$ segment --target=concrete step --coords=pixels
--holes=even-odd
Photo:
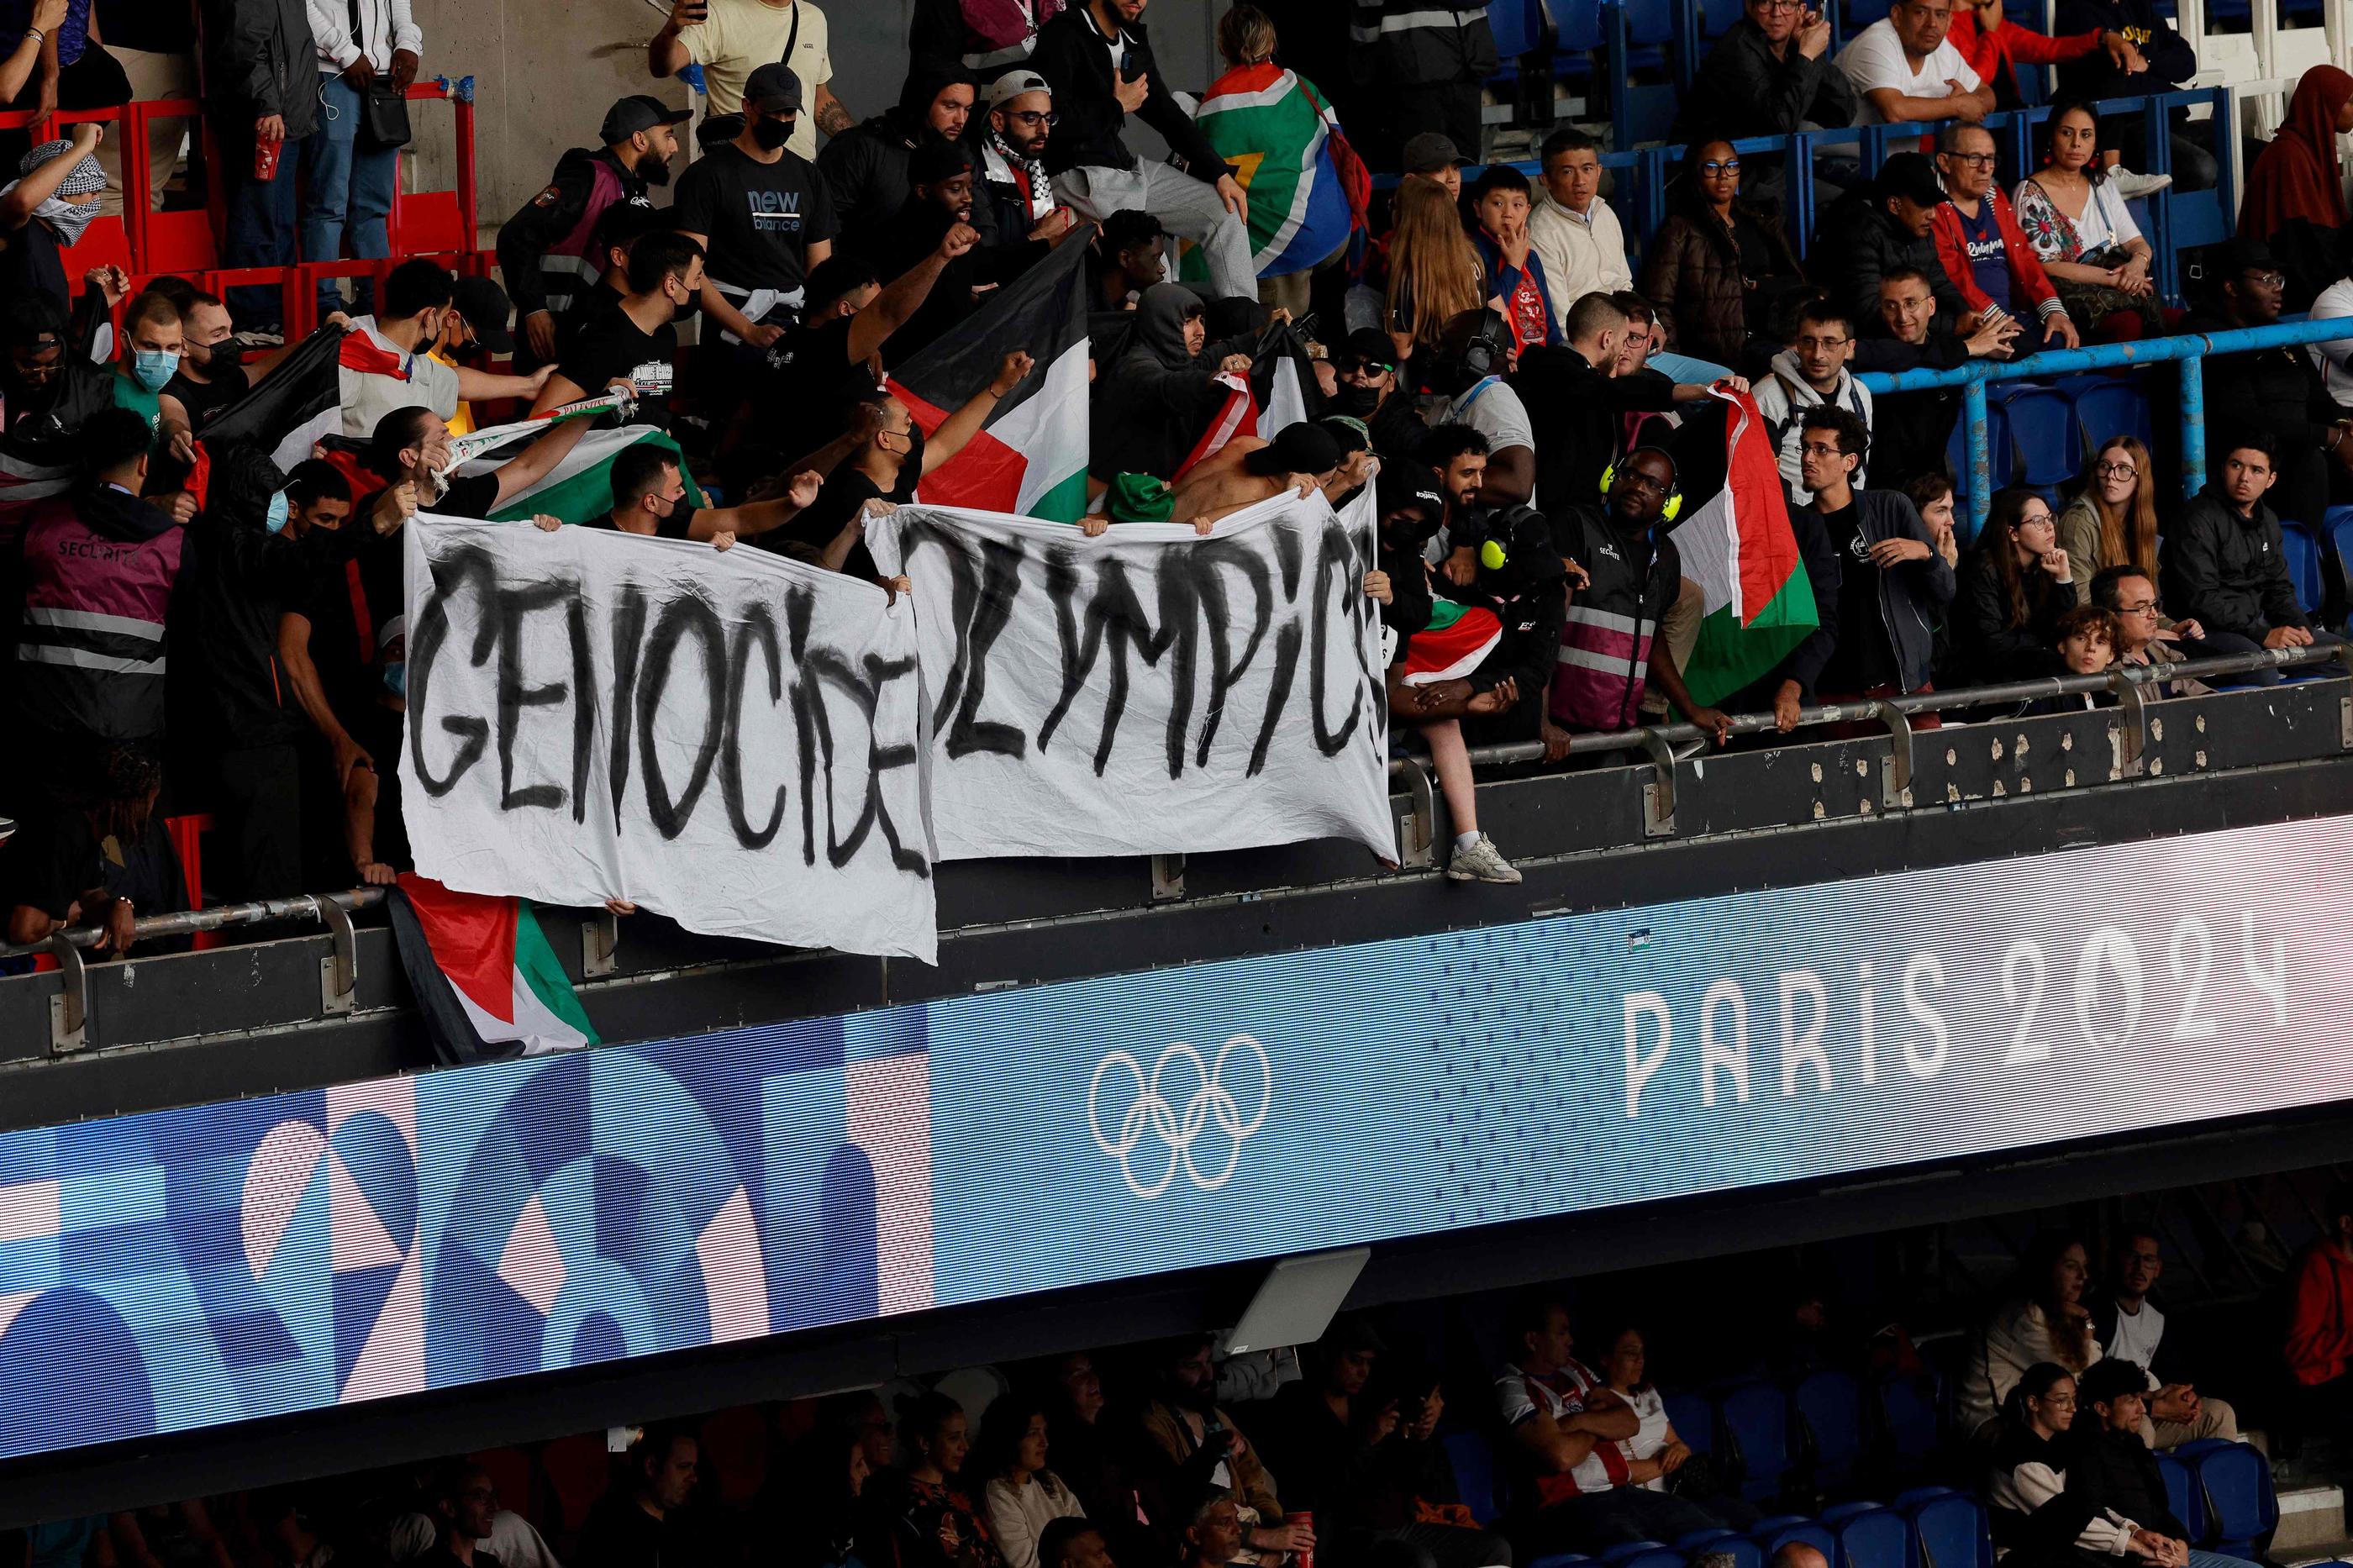
[[[2343,1540],[2316,1546],[2302,1548],[2291,1552],[2274,1549],[2274,1559],[2284,1568],[2318,1568],[2322,1565],[2337,1563],[2353,1561],[2353,1540]]]
[[[2343,1542],[2347,1537],[2344,1488],[2335,1484],[2288,1485],[2278,1491],[2280,1520],[2271,1553],[2279,1562],[2327,1560],[2337,1553],[2316,1550]]]

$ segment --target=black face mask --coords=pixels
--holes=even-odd
[[[783,148],[795,132],[796,121],[765,117],[753,123],[751,128],[754,142],[765,151],[776,151]]]
[[[1382,395],[1377,387],[1364,386],[1342,382],[1330,403],[1331,410],[1335,413],[1359,418],[1366,418],[1377,412]]]

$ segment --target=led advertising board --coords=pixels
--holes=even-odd
[[[42,1130],[0,1137],[0,1455],[23,1455],[1183,1268],[2317,1104],[2353,1096],[2353,1057],[2340,1042],[2353,992],[2340,910],[2353,880],[2353,819],[2335,817],[1163,970]]]

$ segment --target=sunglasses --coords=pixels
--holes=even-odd
[[[1334,362],[1336,374],[1377,376],[1388,374],[1395,368],[1391,363],[1367,358],[1348,358],[1345,357]]]

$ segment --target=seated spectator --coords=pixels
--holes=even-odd
[[[2078,331],[2087,341],[2114,342],[2162,333],[2150,270],[2154,252],[2127,209],[2117,184],[2098,155],[2099,122],[2092,105],[2073,101],[2055,107],[2043,125],[2037,173],[2015,187],[2016,218]]]
[[[2018,321],[2002,315],[1964,320],[1975,329],[1966,339],[1942,327],[1930,276],[1908,265],[1883,277],[1876,317],[1884,338],[1859,340],[1855,363],[1862,369],[1952,368],[1973,357],[2008,358],[2023,331]],[[1873,427],[1880,482],[1900,486],[1921,475],[1943,469],[1947,447],[1960,408],[1957,389],[1939,388],[1888,395],[1874,400]]]
[[[1169,231],[1203,247],[1213,291],[1219,297],[1256,297],[1256,273],[1246,226],[1249,205],[1241,186],[1174,95],[1141,24],[1145,0],[1085,0],[1040,26],[1030,66],[1050,84],[1060,120],[1044,159],[1060,201],[1085,220],[1100,222],[1118,211],[1139,208],[1152,212]],[[1165,140],[1185,167],[1137,159],[1121,138],[1131,112]]]
[[[1939,469],[1916,478],[1905,487],[1905,493],[1928,530],[1934,547],[1948,566],[1958,567],[1959,551],[1957,534],[1957,494],[1950,476]]]
[[[2088,591],[2092,604],[2108,612],[2116,620],[2118,662],[2126,666],[2161,667],[2187,659],[2182,642],[2159,636],[2158,623],[2163,620],[2155,578],[2130,565],[2105,567],[2091,581]],[[2206,694],[2214,689],[2200,681],[2183,677],[2159,690],[2178,696]]]
[[[1970,311],[1981,316],[1990,310],[2008,317],[2031,310],[2038,323],[2023,335],[2028,345],[2074,348],[2081,338],[2021,228],[2007,198],[1993,184],[1995,145],[1991,133],[1979,125],[1947,125],[1937,135],[1938,162],[1944,175],[1947,201],[1935,211],[1932,231],[1941,265]]]
[[[1812,498],[1800,471],[1801,416],[1815,407],[1838,407],[1854,415],[1869,434],[1873,415],[1873,395],[1847,371],[1854,354],[1854,333],[1843,308],[1821,296],[1796,310],[1787,347],[1771,361],[1770,373],[1757,383],[1754,395],[1778,454],[1778,466],[1793,507],[1802,507]],[[1865,470],[1858,465],[1848,482],[1852,489],[1862,489]]]
[[[2118,651],[2126,662],[2143,663],[2145,645],[2153,645],[2158,658],[2204,658],[2256,651],[2257,643],[2227,631],[2210,633],[2194,618],[2178,622],[2155,612],[2156,584],[2159,579],[2153,459],[2137,437],[2115,437],[2103,445],[2082,489],[2058,520],[2058,542],[2067,553],[2079,597],[2090,593],[2098,578],[2117,570],[2132,570],[2149,585],[2147,605],[2093,600],[2123,617]]]
[[[2284,1363],[2292,1382],[2293,1415],[2301,1434],[2324,1432],[2341,1436],[2353,1433],[2353,1187],[2337,1187],[2327,1194],[2319,1211],[2323,1223],[2320,1235],[2299,1258],[2290,1287],[2289,1321],[2283,1344]]]
[[[904,206],[913,185],[909,165],[915,153],[924,148],[962,142],[976,103],[976,87],[961,66],[944,68],[918,62],[909,70],[897,105],[830,139],[817,158],[845,242],[853,243]]]
[[[2312,67],[2301,76],[2275,136],[2263,148],[2247,174],[2238,216],[2237,234],[2242,238],[2268,244],[2279,238],[2289,224],[2300,220],[2327,232],[2341,228],[2348,220],[2343,173],[2337,154],[2337,138],[2353,129],[2353,75],[2328,64]]]
[[[822,1412],[816,1425],[791,1450],[786,1464],[772,1468],[751,1510],[767,1530],[784,1568],[864,1568],[868,1563],[890,1563],[892,1548],[887,1521],[879,1520],[866,1494],[876,1472],[870,1465],[867,1444],[858,1429],[830,1417],[838,1412]],[[861,1405],[871,1402],[879,1415],[880,1405],[868,1394],[859,1397]],[[880,1419],[887,1446],[887,1417]]]
[[[2165,594],[2177,614],[2197,620],[2209,635],[2231,633],[2273,649],[2337,643],[2337,634],[2314,627],[2298,603],[2287,569],[2279,518],[2264,501],[2275,479],[2272,439],[2259,433],[2239,436],[2224,444],[2221,468],[2168,531],[2159,555]],[[2260,672],[2255,679],[2267,685],[2280,679],[2276,669]]]
[[[2057,65],[2105,48],[2118,68],[2132,75],[2147,68],[2137,51],[2120,31],[2105,28],[2055,37],[2040,35],[2004,16],[2004,0],[1957,0],[1947,38],[1977,76],[1993,89],[1999,109],[2017,109],[2022,102],[2013,64]]]
[[[95,154],[105,127],[86,121],[73,125],[71,139],[45,142],[21,155],[17,178],[0,188],[0,297],[37,291],[51,296],[62,309],[71,303],[61,251],[77,244],[98,214],[107,178]]]
[[[650,1427],[632,1445],[611,1487],[591,1507],[579,1531],[580,1568],[656,1568],[691,1559],[684,1513],[693,1489],[700,1454],[696,1436],[682,1428]]]
[[[1695,1454],[1669,1420],[1662,1394],[1647,1374],[1647,1342],[1640,1330],[1629,1327],[1610,1338],[1609,1352],[1599,1369],[1609,1389],[1635,1412],[1641,1425],[1634,1436],[1619,1440],[1617,1447],[1627,1462],[1629,1483],[1658,1493],[1670,1490],[1668,1477],[1683,1477],[1672,1489],[1677,1494],[1698,1503],[1736,1529],[1749,1529],[1763,1516],[1745,1500],[1705,1485],[1694,1488],[1690,1481],[1706,1477],[1706,1463],[1686,1473]]]
[[[2100,1359],[2101,1352],[2083,1298],[2089,1281],[2088,1251],[2081,1241],[2063,1233],[2048,1230],[2034,1237],[2021,1255],[2006,1299],[1978,1330],[1957,1403],[1960,1432],[1989,1441],[2001,1416],[2014,1415],[2013,1394],[2030,1370],[2046,1363],[2070,1377]],[[1996,503],[2020,494],[2006,489]],[[2047,665],[2034,673],[2049,674]]]
[[[1221,518],[1287,492],[1303,499],[1338,477],[1344,457],[1335,437],[1315,424],[1303,421],[1281,429],[1271,440],[1230,440],[1219,452],[1191,468],[1175,488],[1175,503],[1170,521],[1194,523],[1197,531],[1206,536]]]
[[[1063,9],[1063,0],[1030,0],[1025,5],[1007,6],[986,0],[918,0],[908,32],[908,53],[917,64],[941,69],[958,65],[984,79],[1026,61],[1034,47],[1037,28]]]
[[[37,943],[68,927],[98,926],[103,932],[95,951],[120,958],[134,942],[137,918],[181,911],[189,906],[180,864],[156,805],[164,784],[161,759],[149,745],[122,743],[52,758],[65,782],[54,802],[37,807],[0,850],[0,908],[6,910],[5,941],[21,944]]]
[[[2055,657],[2055,674],[2063,677],[2105,675],[2118,660],[2118,634],[2115,620],[2107,612],[2089,604],[2080,604],[2060,615],[2052,626],[2052,651]],[[2073,711],[2113,704],[2116,700],[2109,692],[2065,694],[2035,701],[2025,710],[2029,714]]]
[[[1409,363],[1419,348],[1434,346],[1446,327],[1464,312],[1482,309],[1492,294],[1479,253],[1465,235],[1456,205],[1440,185],[1427,180],[1408,181],[1399,187],[1388,247],[1384,322],[1398,355]]]
[[[1444,190],[1450,203],[1459,204],[1462,195],[1461,168],[1474,161],[1462,155],[1459,142],[1442,132],[1424,132],[1409,137],[1402,145],[1398,167],[1403,177],[1398,187],[1400,194],[1413,180],[1434,184]]]
[[[675,451],[647,439],[622,449],[610,462],[613,509],[586,524],[643,536],[711,542],[723,551],[741,539],[754,538],[785,526],[817,500],[822,480],[818,472],[805,471],[793,475],[784,497],[727,508],[687,508],[685,479]]]
[[[1000,1395],[990,1406],[983,1421],[980,1473],[986,1476],[982,1497],[993,1535],[1008,1568],[1042,1568],[1040,1546],[1045,1529],[1057,1520],[1085,1518],[1082,1507],[1069,1488],[1047,1467],[1050,1445],[1048,1410],[1042,1397],[1019,1392]]]
[[[2067,1453],[2066,1493],[2092,1505],[2097,1518],[2123,1522],[2134,1530],[2126,1550],[2128,1554],[2188,1564],[2186,1568],[2253,1568],[2242,1560],[2190,1547],[2191,1532],[2171,1513],[2168,1487],[2148,1443],[2146,1390],[2156,1379],[2140,1363],[2114,1356],[2087,1370],[2077,1382],[2078,1405]]]
[[[1219,375],[1249,373],[1251,340],[1236,339],[1208,343],[1203,302],[1198,294],[1176,283],[1157,283],[1145,290],[1135,310],[1133,332],[1123,353],[1099,371],[1092,407],[1091,472],[1106,484],[1119,471],[1145,473],[1173,480],[1229,394]]]
[[[489,1473],[476,1463],[459,1462],[445,1466],[433,1492],[437,1533],[435,1549],[419,1561],[428,1568],[501,1568],[501,1561],[483,1543],[491,1532],[496,1507],[496,1489]]]
[[[1445,572],[1432,576],[1432,587],[1441,605],[1449,602],[1486,610],[1496,618],[1500,637],[1461,681],[1436,683],[1426,694],[1434,713],[1456,697],[1488,700],[1461,712],[1465,742],[1474,746],[1521,742],[1538,738],[1545,721],[1545,695],[1559,667],[1566,613],[1566,563],[1546,519],[1523,503],[1474,511],[1468,521],[1481,546],[1466,582],[1453,577],[1460,554],[1450,555]],[[1453,527],[1451,540],[1458,552],[1465,535],[1462,527]]]
[[[1828,14],[1794,0],[1745,0],[1744,16],[1710,48],[1679,109],[1670,140],[1689,145],[1705,140],[1736,140],[1855,124],[1860,108],[1854,85],[1830,54],[1831,29]]]
[[[2019,487],[1997,492],[1983,534],[1959,570],[1953,624],[1955,662],[1968,683],[1993,683],[2052,675],[2058,618],[2079,603],[2066,552],[2056,544],[2055,520],[2039,494]]]
[[[1113,1555],[1145,1563],[1154,1549],[1153,1532],[1143,1522],[1136,1490],[1100,1420],[1106,1402],[1092,1355],[1074,1352],[1056,1359],[1048,1369],[1049,1420],[1057,1474],[1066,1484],[1087,1518],[1100,1528]],[[1054,1554],[1040,1538],[1041,1568],[1056,1568]]]
[[[1504,378],[1515,353],[1508,325],[1490,308],[1467,310],[1448,323],[1437,344],[1423,357],[1424,384],[1433,398],[1428,414],[1433,425],[1467,425],[1487,439],[1487,460],[1477,504],[1491,509],[1528,502],[1535,479],[1535,437],[1528,411],[1513,384]],[[1471,565],[1467,561],[1448,567],[1454,582],[1467,582]],[[1478,548],[1475,538],[1467,547],[1457,542],[1456,552]]]
[[[543,380],[530,411],[536,415],[599,395],[617,381],[628,382],[645,366],[667,368],[678,351],[675,317],[693,302],[705,278],[702,248],[682,234],[665,233],[646,236],[633,246],[626,270],[628,291],[617,310],[576,336],[556,363],[554,373]]]
[[[1258,1561],[1255,1554],[1245,1549],[1245,1531],[1240,1510],[1231,1490],[1213,1486],[1196,1493],[1189,1505],[1181,1506],[1176,1517],[1180,1530],[1177,1568],[1219,1568]]]
[[[1888,274],[1915,268],[1925,276],[1934,298],[1936,324],[1949,331],[1957,329],[1968,310],[1958,288],[1945,275],[1932,231],[1946,194],[1932,163],[1918,153],[1894,153],[1884,163],[1873,184],[1841,199],[1820,220],[1820,241],[1814,248],[1818,278],[1833,300],[1843,304],[1866,335],[1881,333],[1881,286]]]
[[[1813,499],[1803,508],[1838,560],[1833,598],[1818,606],[1833,638],[1814,682],[1822,701],[1843,702],[1933,691],[1932,666],[1936,631],[1956,596],[1953,565],[1936,547],[1935,536],[1903,490],[1886,487],[1858,491],[1852,482],[1868,456],[1869,432],[1850,410],[1820,406],[1807,410],[1800,419],[1800,477]],[[1795,721],[1786,688],[1776,700],[1777,720]],[[1923,713],[1914,722],[1926,723],[1936,716]]]
[[[2054,1568],[2068,1562],[2114,1561],[2132,1554],[2161,1564],[2171,1561],[2146,1543],[2136,1553],[2133,1522],[2106,1515],[2089,1498],[2068,1489],[2068,1466],[2074,1446],[2070,1436],[2078,1411],[2075,1375],[2064,1366],[2044,1361],[2023,1368],[1998,1418],[1980,1436],[1991,1444],[1986,1488],[1989,1522],[1999,1562]]]
[[[1490,308],[1498,309],[1511,331],[1513,350],[1562,341],[1543,259],[1531,248],[1529,227],[1531,185],[1524,174],[1500,163],[1484,172],[1473,191],[1473,209],[1478,226],[1472,237],[1481,261]]]
[[[1307,1523],[1287,1520],[1264,1463],[1217,1399],[1208,1338],[1190,1336],[1163,1343],[1148,1361],[1149,1391],[1134,1415],[1134,1471],[1145,1492],[1146,1511],[1156,1520],[1184,1517],[1185,1500],[1212,1488],[1229,1490],[1240,1511],[1243,1546],[1259,1552],[1285,1552],[1314,1548],[1315,1536]]]
[[[1997,108],[1993,89],[1975,73],[1947,37],[1954,11],[1949,0],[1900,0],[1888,16],[1859,31],[1837,57],[1837,64],[1852,82],[1859,100],[1855,124],[1959,120],[1975,124]]]
[[[1542,179],[1527,220],[1528,239],[1546,273],[1546,287],[1558,324],[1565,329],[1569,309],[1587,293],[1628,290],[1634,286],[1622,226],[1613,209],[1600,195],[1599,144],[1584,132],[1566,125],[1547,134],[1540,149]]]
[[[2091,1306],[2095,1332],[2103,1344],[2106,1365],[2126,1364],[2142,1370],[2145,1387],[2131,1391],[2135,1403],[2146,1405],[2146,1420],[2136,1421],[2130,1428],[2146,1440],[2143,1447],[2168,1448],[2207,1436],[2236,1441],[2240,1436],[2234,1408],[2223,1401],[2201,1397],[2190,1382],[2161,1382],[2158,1361],[2164,1341],[2165,1315],[2149,1298],[2165,1268],[2161,1240],[2152,1229],[2135,1226],[2117,1235],[2105,1288],[2094,1294]],[[2123,587],[2135,595],[2152,582],[2143,574],[2126,579]],[[2092,1394],[2087,1373],[2086,1398],[2106,1399],[2107,1394]],[[2116,1387],[2127,1388],[2128,1379],[2116,1382]],[[2095,584],[2094,603],[2101,598]]]
[[[343,435],[368,437],[389,414],[406,408],[426,408],[445,423],[456,417],[463,402],[508,398],[533,399],[554,370],[544,365],[530,376],[492,374],[438,360],[431,352],[442,342],[460,338],[468,326],[457,305],[456,279],[438,261],[417,257],[396,266],[385,279],[382,315],[353,317],[339,361]]]
[[[1038,1551],[1039,1568],[1117,1568],[1103,1530],[1082,1516],[1053,1520],[1040,1533]]]
[[[1579,299],[1568,316],[1563,346],[1529,350],[1510,380],[1534,428],[1546,432],[1536,454],[1534,502],[1546,510],[1588,502],[1602,490],[1604,473],[1627,448],[1625,420],[1630,413],[1664,412],[1679,404],[1706,399],[1709,387],[1645,376],[1617,376],[1619,348],[1630,324],[1625,310],[1607,295],[1596,293]],[[1736,379],[1729,384],[1745,391],[1747,384]]]
[[[2139,68],[2105,48],[2091,50],[2056,68],[2058,98],[2094,103],[2116,98],[2136,98],[2188,85],[2200,69],[2195,52],[2152,0],[2059,0],[2052,28],[2061,37],[2094,31],[2120,33],[2141,58]],[[2168,139],[2173,183],[2185,193],[2212,189],[2218,174],[2215,156],[2186,135],[2187,110],[2173,110]],[[2112,129],[2121,162],[2112,172],[2128,200],[2162,187],[2164,178],[2134,174],[2131,168],[2149,168],[2141,115],[2125,115]]]
[[[1510,1433],[1510,1448],[1532,1484],[1537,1509],[1518,1534],[1517,1546],[1525,1554],[1567,1550],[1595,1552],[1623,1542],[1675,1540],[1694,1531],[1722,1527],[1719,1519],[1681,1498],[1630,1484],[1630,1473],[1618,1444],[1640,1433],[1640,1415],[1573,1356],[1575,1342],[1567,1308],[1556,1300],[1537,1297],[1515,1307],[1506,1325],[1518,1360],[1501,1368],[1494,1384],[1500,1416]]]
[[[1042,158],[1056,119],[1050,89],[1043,78],[1025,67],[1005,72],[985,89],[986,133],[978,140],[982,199],[976,205],[975,224],[987,237],[1025,234],[1053,215],[1059,205]]]
[[[2316,530],[2334,492],[2347,487],[2353,473],[2353,446],[2345,425],[2327,422],[2325,389],[2309,356],[2285,345],[2215,356],[2206,373],[2205,390],[2213,408],[2229,411],[2230,423],[2269,435],[2273,450],[2271,508],[2279,517]],[[2209,252],[2206,300],[2179,324],[2182,333],[2200,333],[2274,324],[2281,320],[2286,279],[2268,246],[2242,237]]]
[[[1681,345],[1689,353],[1745,370],[1751,337],[1765,331],[1786,297],[1805,283],[1804,269],[1778,219],[1740,201],[1741,160],[1726,141],[1708,141],[1690,146],[1670,200],[1668,218],[1646,246],[1640,292],[1675,318]]]

